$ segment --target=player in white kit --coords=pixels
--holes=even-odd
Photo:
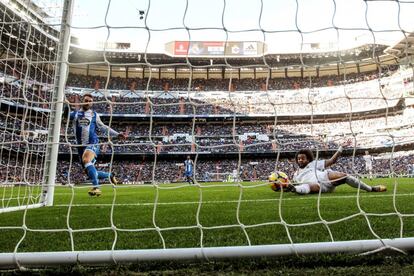
[[[361,189],[370,192],[386,192],[386,187],[382,185],[374,186],[369,186],[355,177],[343,172],[335,171],[328,168],[335,163],[342,152],[342,147],[340,147],[336,153],[329,159],[323,160],[315,160],[312,151],[308,149],[303,149],[297,152],[295,159],[298,166],[298,170],[294,173],[293,180],[298,185],[289,185],[288,190],[300,194],[318,193],[319,191],[323,193],[329,192],[333,192],[337,186],[346,183],[352,187]]]
[[[372,180],[373,176],[373,158],[369,153],[368,151],[365,151],[365,156],[364,154],[363,158],[365,162],[365,167],[369,174],[369,179]]]

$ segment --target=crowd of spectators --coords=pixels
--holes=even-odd
[[[399,68],[396,66],[388,66],[383,68],[381,74],[374,72],[352,73],[344,75],[333,75],[317,77],[307,77],[303,78],[299,77],[273,78],[266,80],[266,78],[256,78],[258,79],[247,78],[217,79],[213,78],[207,79],[193,78],[190,85],[188,79],[150,78],[128,78],[84,75],[70,73],[67,82],[67,86],[72,87],[100,89],[123,90],[137,90],[160,91],[166,90],[173,91],[208,91],[253,91],[264,90],[267,82],[267,90],[283,90],[341,85],[365,81],[384,77],[388,76]]]
[[[0,185],[6,184],[25,183],[29,184],[36,185],[43,182],[44,164],[44,156],[39,155],[35,154],[28,154],[20,153],[16,155],[10,155],[9,152],[1,151],[0,154]]]
[[[104,140],[101,143],[101,153],[110,154],[125,153],[158,154],[180,152],[178,153],[187,152],[192,153],[196,152],[203,153],[233,153],[244,152],[267,153],[282,151],[294,151],[303,148],[311,147],[326,150],[335,150],[340,144],[347,148],[365,148],[369,147],[376,148],[387,148],[395,146],[413,144],[412,132],[414,128],[411,128],[392,133],[381,133],[368,135],[354,136],[350,135],[329,137],[329,139],[317,136],[312,137],[278,138],[267,141],[263,141],[255,139],[241,140],[238,138],[209,138],[201,137],[195,138],[194,142],[190,142],[180,139],[164,141],[157,139],[149,140],[130,138],[122,142],[114,140],[109,143]],[[71,148],[72,152],[76,152],[77,146],[73,138],[66,141],[62,138],[59,150],[62,153],[69,153]]]
[[[225,176],[230,174],[237,169],[240,179],[248,181],[257,180],[265,180],[272,171],[276,170],[286,172],[291,179],[296,167],[294,160],[285,158],[277,160],[277,155],[273,158],[241,159],[239,168],[237,159],[206,160],[200,159],[195,163],[195,176],[198,181],[218,181],[225,180]],[[161,182],[183,181],[183,163],[185,155],[182,160],[160,161],[155,162],[142,160],[130,161],[113,160],[112,164],[97,162],[98,169],[109,171],[110,170],[117,174],[124,183],[140,183],[155,180]],[[15,157],[2,153],[0,164],[0,185],[14,183],[43,183],[43,166],[44,158],[35,155],[26,157],[20,156],[18,162]],[[375,177],[404,176],[414,176],[414,151],[398,152],[373,155],[373,172]],[[75,184],[88,182],[87,177],[77,159],[75,158],[71,161],[59,161],[57,168],[57,182],[64,184],[70,183]],[[330,168],[359,176],[368,174],[364,159],[360,154],[355,156],[344,156],[339,158],[336,164]],[[152,174],[155,165],[155,175]]]
[[[278,124],[274,125],[269,123],[218,123],[197,123],[193,126],[192,122],[175,124],[161,123],[154,124],[150,129],[149,123],[115,123],[110,126],[120,131],[126,131],[129,136],[127,140],[122,142],[113,139],[114,147],[106,146],[103,152],[120,152],[129,153],[134,152],[141,153],[146,152],[150,153],[175,152],[212,152],[216,153],[231,152],[268,152],[297,150],[306,147],[315,147],[325,149],[335,149],[340,144],[350,147],[364,148],[369,147],[389,147],[395,145],[413,143],[412,135],[414,115],[411,109],[406,109],[404,113],[400,115],[381,117],[371,119],[350,121],[300,124]],[[62,129],[61,141],[66,143],[66,136],[69,142],[75,145],[72,127],[66,130]],[[104,145],[108,140],[107,135],[101,134],[101,141]],[[68,151],[67,145],[61,148],[62,152]],[[261,140],[261,136],[267,138]]]
[[[238,170],[238,174],[242,180],[266,180],[268,175],[275,170],[284,171],[291,179],[296,168],[297,168],[293,159],[283,159],[277,160],[275,154],[275,158],[247,159],[241,159],[240,168],[238,168],[239,160],[225,159],[215,161],[211,160],[198,160],[195,165],[195,173],[197,181],[208,181],[223,180],[222,175],[231,174],[234,170]],[[182,164],[185,158],[181,161],[158,161],[155,163],[152,161],[119,161],[115,160],[111,164],[102,164],[101,169],[106,170],[111,169],[115,173],[125,182],[130,183],[149,182],[153,179],[161,182],[170,181],[168,182],[182,181],[183,177]],[[374,157],[373,162],[373,173],[378,177],[385,177],[394,175],[407,175],[412,174],[412,166],[414,163],[414,152],[396,152],[393,156],[387,155],[383,156],[379,155]],[[88,182],[87,177],[78,162],[74,162],[62,161],[58,169],[58,182],[65,184],[69,182],[73,184]],[[330,168],[332,169],[358,175],[367,175],[368,171],[366,169],[365,162],[362,156],[358,155],[354,157],[350,156],[339,158],[338,162]],[[155,165],[155,173],[153,176],[153,168]]]
[[[395,105],[400,100],[401,92],[389,83],[368,82],[380,76],[373,74],[356,76],[303,79],[291,78],[270,80],[267,90],[289,90],[282,93],[265,92],[263,88],[264,79],[253,79],[231,80],[212,79],[208,80],[195,79],[189,89],[202,93],[193,97],[172,97],[168,91],[188,90],[188,80],[177,80],[153,79],[148,83],[147,79],[137,80],[114,78],[109,80],[110,88],[121,90],[151,90],[164,91],[165,97],[144,97],[140,96],[120,97],[113,95],[109,97],[95,97],[95,109],[101,113],[160,114],[252,114],[271,113],[276,115],[287,114],[337,112],[352,112],[371,108],[376,109]],[[300,124],[247,123],[226,124],[221,123],[171,123],[156,123],[151,126],[144,122],[112,124],[116,130],[126,130],[129,134],[129,138],[123,142],[115,140],[113,144],[107,142],[105,136],[101,133],[102,153],[151,153],[160,154],[166,152],[207,152],[216,153],[243,152],[266,153],[282,151],[295,151],[301,148],[318,148],[322,150],[335,149],[345,141],[345,147],[389,147],[395,144],[413,143],[411,136],[413,119],[412,112],[399,115],[363,120]],[[46,132],[48,125],[48,114],[38,113],[34,116],[24,119],[11,113],[0,113],[0,144],[5,153],[9,152],[35,160],[28,163],[28,173],[23,173],[26,178],[36,178],[46,149]],[[1,88],[1,99],[33,107],[50,108],[50,91],[41,88],[34,83],[30,86],[21,86],[17,77],[15,82],[3,82]],[[124,176],[126,181],[149,181],[152,177],[152,162],[143,162],[139,164],[128,161],[114,161],[113,168],[121,174],[125,167],[132,175]],[[259,178],[268,175],[275,160],[261,159],[244,161],[241,172],[245,179]],[[154,179],[172,181],[181,177],[179,166],[172,162],[160,161],[157,165],[157,174]],[[200,161],[198,179],[202,179],[201,172],[229,172],[233,170],[235,162],[230,160],[223,160],[218,163],[211,161]],[[99,78],[94,80],[86,76],[71,75],[67,85],[100,89],[105,80]],[[72,128],[66,129],[62,127],[60,153],[69,152],[70,148],[76,153]],[[344,158],[336,165],[347,171],[364,173],[362,157],[357,156],[351,166],[348,158]],[[17,173],[2,173],[0,178],[9,179],[8,175],[20,175],[23,171],[13,157],[3,155],[1,161],[3,167],[10,166]],[[276,164],[289,174],[293,171],[293,164],[291,160],[282,160]],[[388,174],[387,162],[380,158],[373,162],[379,167],[378,173]],[[79,94],[67,94],[67,98],[75,108],[79,108]],[[396,172],[403,173],[407,170],[406,163],[396,162],[394,168]],[[63,161],[58,178],[63,181],[68,166]],[[85,177],[77,163],[72,174],[80,179]],[[412,155],[395,158],[394,160],[412,162]],[[228,93],[229,88],[233,90],[251,91],[251,93]],[[269,139],[264,141],[254,136],[265,134]],[[247,133],[254,133],[244,140],[239,137]],[[213,95],[203,91],[221,91],[221,93]],[[343,84],[347,86],[334,87]]]
[[[171,99],[134,97],[130,98],[111,98],[112,104],[105,103],[97,104],[96,108],[99,112],[108,113],[111,108],[113,113],[158,114],[194,114],[264,113],[275,112],[282,113],[300,110],[309,113],[309,106],[313,105],[313,112],[327,112],[331,110],[347,110],[351,104],[354,110],[358,110],[358,106],[363,106],[362,102],[349,93],[345,95],[336,95],[337,102],[333,102],[332,97],[313,96],[312,104],[308,101],[300,103],[304,95],[294,94],[298,97],[286,97],[282,100],[272,96],[247,99],[242,97],[230,99],[217,97],[197,99],[184,98]],[[117,77],[109,78],[108,83],[105,77],[70,74],[67,81],[68,87],[87,88],[99,91],[106,87],[113,90],[138,91],[187,91],[189,87],[191,91],[262,91],[285,90],[294,91],[305,88],[311,89],[364,82],[380,78],[385,78],[398,70],[398,66],[388,66],[380,73],[374,72],[306,78],[294,77],[263,79],[193,79],[189,86],[188,79],[157,79],[123,78]],[[0,76],[3,80],[0,93],[1,98],[32,107],[40,107],[50,109],[54,72],[47,63],[31,64],[29,71],[26,64],[20,60],[0,62]],[[377,95],[372,94],[366,95],[357,90],[356,97],[379,98],[374,100],[371,106],[384,105],[384,97],[391,101],[387,105],[392,105],[397,94],[388,95],[386,90]],[[108,102],[106,98],[96,98],[97,101]],[[349,101],[342,101],[345,97]]]
[[[147,137],[151,134],[152,137],[162,137],[186,134],[198,137],[231,137],[241,135],[245,133],[252,133],[280,136],[318,135],[323,136],[337,134],[355,134],[379,131],[386,129],[398,128],[410,126],[414,120],[414,112],[407,108],[404,114],[389,116],[381,116],[376,118],[366,119],[345,120],[334,122],[328,121],[321,123],[294,123],[290,124],[274,122],[237,122],[224,123],[212,122],[208,123],[200,122],[193,123],[192,121],[186,122],[171,123],[155,122],[150,126],[150,122],[124,123],[118,123],[114,120],[111,124],[111,127],[127,131],[130,137]],[[73,135],[73,130],[70,126],[67,131],[67,135]],[[0,126],[3,124],[0,119]]]
[[[67,83],[67,87],[88,88],[98,91],[105,89],[136,91],[165,91],[166,97],[97,97],[95,108],[99,113],[154,114],[252,114],[271,113],[276,115],[283,114],[341,112],[353,112],[370,108],[376,109],[395,105],[401,97],[401,91],[389,85],[370,81],[391,77],[398,68],[391,66],[380,74],[376,72],[331,76],[304,78],[294,77],[263,79],[193,79],[190,84],[188,79],[161,79],[102,77],[70,74]],[[268,124],[253,124],[233,125],[202,124],[194,127],[190,124],[178,125],[155,125],[151,128],[144,124],[122,124],[113,128],[127,128],[131,138],[119,144],[102,146],[102,153],[171,152],[201,152],[205,151],[222,153],[243,151],[250,152],[275,152],[281,150],[295,150],[306,147],[325,149],[335,149],[339,143],[325,138],[336,130],[347,140],[351,139],[350,147],[357,146],[351,142],[357,137],[348,134],[365,133],[367,129],[378,132],[358,139],[360,146],[378,145],[376,136],[382,133],[394,142],[409,141],[402,139],[412,136],[412,117],[400,116],[388,117],[387,125],[383,128],[384,118],[333,123],[272,125]],[[0,104],[10,102],[32,108],[42,108],[50,110],[52,99],[52,86],[54,79],[54,67],[47,60],[54,60],[56,43],[35,28],[29,33],[25,24],[20,24],[18,28],[12,28],[11,32],[17,41],[14,61],[0,61]],[[4,113],[4,108],[0,115],[0,184],[21,182],[42,183],[49,113],[26,113],[15,116],[13,112]],[[201,160],[197,162],[195,168],[197,180],[216,180],[207,174],[229,173],[238,168],[240,177],[245,180],[265,179],[274,169],[284,171],[291,177],[295,167],[293,160],[261,158],[257,159],[243,159],[239,168],[237,160],[224,159],[219,161]],[[99,163],[107,169],[111,167],[124,182],[161,181],[182,181],[182,161],[114,161],[111,165]],[[397,153],[393,158],[376,155],[373,165],[375,174],[386,175],[392,173],[407,174],[414,163],[414,152]],[[76,158],[73,163],[59,160],[57,178],[58,182],[65,184],[86,182],[87,178]],[[367,174],[362,156],[340,158],[334,169],[356,174]],[[265,134],[270,137],[270,141],[262,141],[252,138],[242,141],[234,136],[248,132]],[[61,142],[68,142],[61,145],[61,152],[68,152],[69,147],[75,145],[72,132],[68,131],[69,136],[62,135]],[[182,138],[165,141],[161,138],[180,133],[190,135],[195,134],[194,144]],[[200,93],[201,97],[171,97],[171,91],[186,91]],[[44,52],[27,45],[27,41],[42,41]],[[79,98],[74,94],[67,94],[68,100],[79,107]],[[396,125],[409,127],[395,128],[390,134],[388,129]],[[220,96],[208,94],[214,91],[224,92]],[[229,92],[252,91],[250,95]],[[286,90],[284,94],[269,92],[275,90]],[[150,128],[154,139],[147,140]],[[30,66],[25,61],[29,55],[31,59]],[[23,119],[27,114],[29,118]]]
[[[179,85],[188,81],[182,80],[151,79],[152,91],[164,91],[166,95],[151,96],[151,94],[134,94],[135,91],[145,91],[140,85],[146,87],[148,83],[147,79],[134,80],[119,78],[111,78],[109,83],[115,83],[109,88],[117,90],[108,97],[99,96],[95,98],[95,110],[100,113],[129,114],[176,114],[185,115],[198,114],[202,115],[219,114],[301,114],[343,112],[354,112],[364,110],[391,107],[397,103],[401,96],[401,90],[386,82],[387,76],[392,74],[396,68],[392,70],[384,71],[381,76],[381,88],[378,81],[372,82],[368,81],[379,77],[378,73],[351,74],[347,76],[333,76],[317,78],[310,89],[299,89],[309,87],[301,84],[312,83],[306,79],[298,78],[291,78],[271,79],[269,83],[274,85],[263,88],[264,79],[235,79],[230,82],[241,91],[251,91],[251,94],[227,92],[230,80],[226,79],[195,79],[193,87],[197,94],[189,94],[185,97],[173,94],[174,90],[185,91],[189,84]],[[8,75],[10,66],[2,63],[4,73],[0,73],[4,80],[1,84],[0,95],[2,99],[21,104],[28,107],[38,107],[50,109],[52,90],[49,82],[51,75],[44,73],[35,74],[33,79],[25,79],[20,76]],[[68,79],[68,85],[91,88],[99,92],[103,88],[95,83],[101,83],[105,80],[95,80],[94,86],[90,83],[94,77],[82,75],[70,75]],[[79,108],[79,98],[74,94],[68,93],[67,100],[74,103],[74,107]],[[132,90],[128,97],[121,96],[120,89]],[[210,95],[214,91],[220,91],[220,94]],[[126,89],[130,82],[135,84]],[[279,93],[280,90],[287,90],[283,93]],[[178,85],[170,85],[170,81]],[[326,81],[330,86],[323,85]],[[346,86],[337,86],[342,84]]]
[[[166,90],[157,94],[133,93],[123,94],[118,92],[105,97],[97,89],[94,108],[99,113],[154,115],[176,114],[181,115],[252,114],[270,114],[281,115],[304,114],[347,113],[395,106],[401,98],[402,92],[399,82],[391,79],[383,79],[383,83],[379,85],[378,81],[370,81],[348,84],[344,86],[316,87],[310,89],[288,90],[284,91],[276,90],[263,91],[254,89],[250,92],[230,93],[223,90],[216,92],[196,92],[186,96]],[[73,102],[72,107],[79,108],[79,95],[70,93],[66,95],[69,102]],[[403,81],[397,74],[394,78],[399,78],[401,85]]]
[[[16,105],[18,104],[26,108],[37,108],[50,109],[51,101],[51,90],[42,90],[42,86],[23,86],[20,82],[10,83],[6,83],[2,82],[4,83],[0,83],[0,100],[6,101]]]
[[[220,123],[197,123],[193,126],[192,122],[175,124],[161,123],[154,124],[150,129],[149,123],[115,123],[110,126],[118,131],[125,131],[130,135],[125,141],[111,140],[113,147],[108,142],[108,137],[103,133],[99,133],[102,146],[102,153],[152,153],[175,152],[211,152],[215,153],[236,152],[264,152],[291,151],[306,147],[312,147],[324,149],[336,149],[340,143],[350,147],[364,148],[369,147],[388,147],[396,145],[413,143],[412,135],[414,118],[411,109],[406,109],[404,114],[399,115],[362,120],[308,124],[278,124],[274,125],[270,123]],[[18,151],[44,147],[47,133],[47,122],[41,119],[22,121],[22,118],[0,113],[0,137],[3,142],[3,147],[19,149]],[[60,152],[69,152],[69,146],[76,147],[72,126],[66,127],[65,123],[61,131],[61,139]]]
[[[282,95],[278,93],[269,92],[263,93],[256,91],[252,95],[236,94],[230,95],[224,92],[218,95],[194,98],[190,97],[172,97],[168,94],[169,98],[157,97],[112,97],[108,98],[101,96],[95,97],[94,109],[99,113],[110,114],[167,115],[190,115],[249,114],[272,114],[276,115],[309,114],[342,113],[356,112],[373,109],[377,109],[396,106],[401,97],[401,91],[397,89],[380,89],[373,82],[370,87],[345,90],[337,87],[331,89],[336,91],[324,92],[299,90],[294,93]],[[50,109],[51,96],[49,91],[45,91],[8,84],[3,84],[0,90],[0,98],[9,102],[22,105],[23,107]],[[79,108],[79,103],[76,103],[76,95],[67,94],[68,101],[73,100],[72,108]]]

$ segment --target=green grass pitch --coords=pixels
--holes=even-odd
[[[366,180],[370,185],[385,184],[389,190],[384,193],[367,193],[344,185],[337,188],[336,192],[329,194],[301,196],[289,193],[274,192],[264,183],[241,183],[241,186],[231,183],[201,183],[201,187],[184,184],[161,184],[158,189],[151,185],[138,185],[102,186],[102,197],[89,197],[86,192],[91,186],[75,187],[56,187],[54,206],[0,214],[0,252],[13,252],[17,243],[24,237],[17,251],[21,252],[40,251],[60,251],[73,250],[111,250],[113,246],[117,249],[180,248],[197,247],[228,246],[271,244],[290,243],[288,234],[294,243],[314,242],[368,239],[383,238],[414,237],[414,179],[407,178]],[[10,196],[5,191],[4,198]],[[26,234],[22,226],[27,227]]]

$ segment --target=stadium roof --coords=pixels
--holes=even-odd
[[[386,49],[385,51],[387,54],[394,55],[399,57],[403,57],[409,55],[413,55],[414,53],[414,32],[412,32],[407,34],[406,33],[405,38],[404,38],[393,46]]]
[[[267,54],[261,57],[255,57],[241,58],[229,57],[225,58],[221,57],[188,57],[188,60],[191,65],[198,66],[220,65],[227,66],[264,66],[268,65],[272,67],[296,66],[315,66],[341,62],[350,63],[356,63],[362,60],[365,60],[382,55],[387,46],[383,45],[374,45],[371,44],[342,51],[334,51],[322,53],[307,53],[277,54]],[[133,52],[111,51],[105,51],[88,50],[72,46],[69,60],[74,63],[95,62],[100,62],[105,63],[104,55],[109,62],[116,64],[120,63],[133,65],[138,64],[144,65],[147,64],[179,66],[188,66],[187,57],[171,57],[165,54],[156,54]]]

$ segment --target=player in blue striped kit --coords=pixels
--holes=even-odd
[[[190,156],[188,155],[186,160],[184,162],[184,176],[189,184],[194,184],[193,173],[193,169],[194,165],[193,161],[192,161]]]
[[[99,179],[109,179],[113,185],[118,183],[114,175],[114,174],[96,170],[95,165],[96,160],[99,154],[99,140],[96,130],[100,129],[113,136],[124,139],[128,136],[125,133],[116,131],[107,126],[101,121],[100,117],[96,112],[92,110],[93,98],[91,94],[83,94],[82,107],[79,111],[72,111],[70,114],[70,120],[72,120],[77,144],[81,146],[78,147],[78,152],[81,163],[93,185],[93,187],[87,192],[91,196],[101,196],[101,191],[99,188]]]

